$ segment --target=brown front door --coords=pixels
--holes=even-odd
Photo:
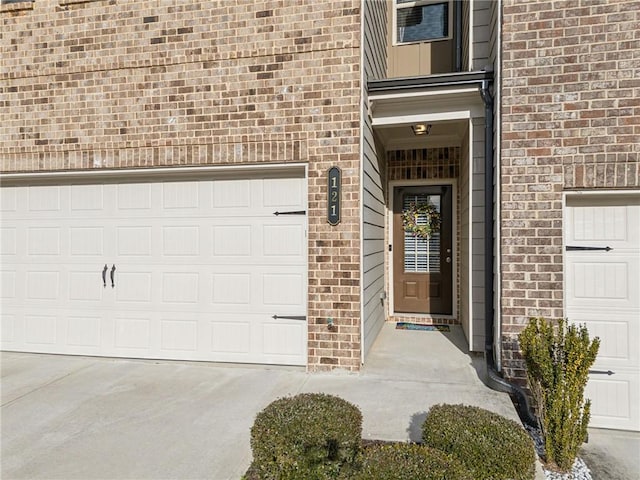
[[[452,186],[404,186],[394,188],[393,219],[393,240],[392,244],[393,260],[394,312],[426,314],[452,314]],[[421,206],[428,202],[440,213],[441,225],[438,231],[425,238],[406,231],[403,221],[403,213],[413,205]],[[419,226],[425,220],[419,217],[417,222]]]

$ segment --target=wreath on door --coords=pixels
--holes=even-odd
[[[441,215],[434,205],[428,202],[419,204],[412,202],[407,209],[404,209],[402,215],[403,224],[405,232],[410,233],[415,237],[424,238],[429,238],[431,235],[440,231],[441,223]]]

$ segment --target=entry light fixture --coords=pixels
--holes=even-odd
[[[411,127],[415,135],[427,135],[429,134],[432,127],[432,125],[430,124],[416,124]]]

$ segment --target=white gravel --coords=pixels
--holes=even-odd
[[[578,457],[574,463],[571,472],[563,474],[547,470],[543,466],[543,470],[545,474],[545,478],[548,480],[593,480],[589,469],[583,460]],[[526,426],[524,426],[534,441],[536,451],[539,457],[542,457],[544,453],[544,446],[541,435],[539,430]]]

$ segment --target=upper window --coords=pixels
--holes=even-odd
[[[394,12],[395,18],[395,44],[451,39],[451,23],[452,19],[451,10],[451,1],[417,0],[396,0]]]

